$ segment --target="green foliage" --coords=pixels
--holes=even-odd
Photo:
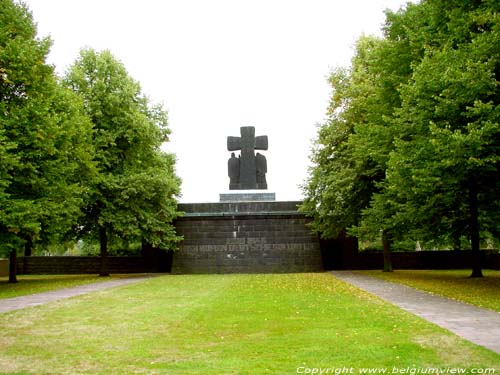
[[[452,243],[456,248],[467,239],[474,239],[478,232],[475,222],[479,222],[483,238],[500,239],[499,221],[500,159],[500,91],[500,32],[499,5],[495,2],[425,0],[417,4],[410,4],[396,13],[387,12],[384,39],[360,38],[351,69],[333,73],[330,79],[333,88],[328,122],[321,127],[312,158],[314,165],[304,190],[307,196],[303,209],[314,212],[314,228],[326,237],[335,237],[342,229],[349,228],[350,233],[365,238],[377,238],[383,231],[390,241],[420,240],[429,245]]]
[[[170,249],[174,248],[178,238],[171,223],[177,214],[175,197],[179,194],[180,182],[174,171],[175,157],[160,150],[161,145],[168,140],[167,116],[160,106],[151,105],[146,97],[142,95],[139,84],[129,76],[124,66],[112,56],[109,51],[97,52],[91,49],[81,50],[80,56],[67,72],[64,83],[83,98],[85,109],[94,126],[93,143],[96,148],[96,160],[98,164],[99,173],[96,181],[88,195],[84,211],[85,215],[78,228],[80,235],[89,234],[97,239],[99,231],[105,231],[108,238],[117,237],[128,242],[144,240],[155,246]]]
[[[124,67],[108,52],[97,53],[91,50],[84,51],[61,84],[45,60],[51,43],[48,38],[38,39],[32,17],[25,5],[8,0],[0,0],[0,158],[0,251],[5,253],[21,249],[23,245],[39,250],[42,245],[60,253],[62,244],[69,240],[74,246],[75,234],[97,234],[102,227],[108,236],[124,243],[139,243],[144,240],[155,246],[171,249],[178,240],[170,221],[177,215],[175,197],[179,192],[180,183],[174,172],[175,157],[160,150],[162,143],[168,140],[167,116],[160,106],[151,105],[141,93],[139,84],[128,77]]]
[[[9,0],[1,0],[0,5],[0,126],[0,153],[2,160],[0,171],[0,242],[4,251],[17,250],[25,242],[41,241],[45,243],[60,240],[75,222],[80,214],[82,198],[86,191],[86,180],[92,175],[95,168],[92,161],[91,124],[84,113],[81,100],[72,92],[62,87],[57,80],[51,67],[44,62],[50,46],[50,39],[36,39],[36,29],[31,16],[25,6],[16,4]]]
[[[302,209],[315,215],[314,228],[326,238],[336,237],[341,231],[359,224],[362,211],[368,206],[373,195],[380,190],[380,183],[384,180],[386,167],[390,153],[394,147],[392,130],[389,125],[400,102],[399,94],[397,90],[399,81],[408,75],[410,61],[397,61],[395,50],[397,46],[388,41],[371,37],[362,37],[358,42],[355,56],[352,61],[351,71],[339,70],[332,73],[329,79],[333,91],[328,112],[329,120],[319,130],[315,148],[312,157],[314,167],[304,189],[306,198]]]
[[[391,155],[387,173],[386,189],[381,199],[390,200],[394,203],[392,222],[402,233],[411,229],[415,237],[429,241],[447,239],[456,243],[460,243],[460,237],[469,235],[471,209],[469,199],[471,183],[476,185],[482,231],[498,234],[499,150],[500,118],[498,77],[500,70],[500,51],[492,45],[499,46],[500,28],[492,26],[498,23],[498,15],[495,11],[493,3],[480,6],[465,2],[453,4],[435,1],[421,3],[422,12],[431,16],[424,19],[430,25],[423,27],[422,22],[413,23],[413,27],[407,28],[408,38],[420,41],[425,48],[425,54],[415,67],[411,80],[401,88],[402,106],[394,126],[397,130],[396,149]],[[442,15],[438,23],[434,24],[432,15]]]

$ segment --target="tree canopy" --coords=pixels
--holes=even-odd
[[[80,213],[80,207],[85,189],[85,178],[93,173],[94,165],[92,161],[93,154],[90,138],[92,125],[83,111],[83,104],[77,95],[60,85],[52,67],[45,62],[50,46],[50,39],[38,39],[32,17],[25,6],[16,4],[9,0],[1,0],[0,16],[0,153],[2,160],[0,171],[0,241],[3,252],[15,253],[23,244],[29,248],[34,241],[46,241],[60,239],[76,221]]]
[[[465,242],[479,252],[480,237],[499,239],[498,220],[500,127],[499,123],[500,29],[498,2],[424,0],[417,4],[410,4],[396,13],[387,12],[383,39],[361,37],[350,70],[334,71],[329,79],[333,89],[328,122],[321,126],[312,159],[315,163],[304,189],[307,194],[304,209],[318,208],[314,227],[326,236],[335,236],[342,228],[348,228],[352,234],[378,236],[384,232],[389,240],[413,239],[432,244],[452,244],[456,247]]]
[[[93,124],[93,143],[96,149],[95,159],[98,166],[98,176],[88,195],[84,211],[85,215],[78,228],[79,234],[89,234],[95,238],[99,238],[101,245],[101,254],[106,257],[108,239],[115,237],[127,240],[143,240],[155,246],[171,249],[178,239],[171,223],[176,214],[177,203],[175,198],[179,193],[180,181],[174,172],[175,159],[173,155],[162,151],[160,147],[168,138],[167,114],[157,105],[152,105],[141,92],[140,85],[129,76],[123,64],[113,57],[109,51],[97,52],[91,49],[81,50],[80,56],[67,72],[64,81],[67,86],[83,98],[85,109]],[[102,274],[108,273],[103,269]]]
[[[118,238],[122,241],[141,241],[165,249],[173,249],[179,239],[171,223],[177,212],[176,197],[179,193],[180,181],[175,174],[175,156],[161,150],[162,144],[168,140],[169,131],[166,113],[161,106],[152,104],[141,92],[140,85],[128,76],[124,66],[107,51],[98,52],[88,49],[83,51],[62,81],[56,76],[52,66],[45,62],[51,43],[50,38],[38,38],[32,15],[24,4],[8,0],[0,0],[0,252],[10,254],[15,272],[15,254],[24,247],[26,255],[30,255],[32,245],[62,242],[71,236],[76,239],[83,235],[99,239],[105,251],[109,238]]]

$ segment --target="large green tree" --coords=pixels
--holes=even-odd
[[[396,13],[388,12],[382,41],[361,38],[350,70],[340,76],[338,72],[332,74],[333,92],[330,119],[321,129],[313,157],[315,163],[306,187],[306,209],[315,211],[314,227],[328,236],[336,235],[341,228],[350,226],[350,234],[380,236],[387,251],[392,240],[409,238],[437,242],[454,242],[456,247],[467,239],[479,257],[480,233],[498,238],[499,152],[499,45],[498,3],[493,1],[462,1],[425,0],[417,4],[409,4]],[[480,275],[480,265],[476,262],[473,275]]]
[[[81,50],[80,56],[67,72],[65,82],[67,86],[83,97],[86,112],[91,119],[94,127],[93,142],[96,148],[96,160],[99,172],[96,182],[89,194],[84,211],[85,215],[78,228],[81,234],[89,234],[100,241],[102,264],[101,275],[108,275],[107,259],[109,239],[118,238],[129,241],[144,241],[154,246],[165,248],[173,248],[178,240],[171,222],[176,217],[176,197],[179,193],[180,182],[174,171],[175,159],[173,155],[162,151],[160,147],[167,141],[169,132],[166,113],[160,106],[152,105],[141,92],[140,85],[129,76],[124,66],[108,51],[97,52],[91,49]]]
[[[51,40],[37,38],[35,24],[27,8],[10,0],[0,0],[0,153],[2,160],[0,171],[0,245],[3,251],[11,254],[11,281],[15,281],[16,253],[24,245],[28,254],[34,242],[54,240],[69,230],[79,216],[86,185],[85,181],[92,173],[91,123],[84,113],[81,100],[72,92],[59,84],[51,66],[45,63]]]
[[[306,197],[300,209],[315,217],[312,223],[313,229],[326,239],[335,238],[348,228],[358,222],[361,210],[366,204],[369,198],[371,185],[369,179],[362,187],[357,182],[363,179],[356,175],[355,163],[348,141],[354,131],[355,119],[350,119],[349,112],[340,110],[345,107],[352,96],[350,90],[353,85],[349,72],[339,68],[329,76],[329,82],[333,90],[328,111],[328,121],[319,128],[311,158],[314,167],[310,171],[309,178],[302,188]]]
[[[380,191],[380,187],[385,178],[385,172],[390,153],[394,147],[393,141],[394,136],[391,124],[396,109],[400,106],[399,85],[409,77],[411,59],[407,55],[408,48],[401,48],[390,41],[372,37],[363,37],[358,41],[356,51],[350,70],[338,70],[332,73],[329,80],[333,90],[328,113],[329,121],[320,127],[312,159],[314,165],[305,188],[306,198],[302,209],[314,214],[314,229],[327,238],[334,238],[347,229],[359,226],[362,213],[369,205],[373,195]],[[386,269],[390,269],[389,262]]]
[[[467,239],[476,256],[472,276],[481,276],[480,253],[480,235],[488,233],[498,238],[500,182],[499,158],[500,152],[500,92],[499,88],[500,70],[500,6],[497,2],[457,1],[428,0],[418,5],[421,14],[405,31],[407,39],[417,41],[425,48],[425,54],[415,67],[412,79],[401,88],[402,98],[402,107],[396,122],[399,133],[396,150],[391,156],[386,196],[395,198],[398,214],[394,224],[412,229],[421,238],[449,238],[458,249],[462,238]],[[407,14],[399,14],[399,18],[408,18]]]

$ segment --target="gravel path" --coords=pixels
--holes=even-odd
[[[153,275],[149,275],[147,276],[135,277],[123,279],[115,279],[107,281],[84,285],[40,293],[4,299],[0,299],[0,313],[12,311],[28,307],[40,305],[54,301],[81,295],[96,291],[137,283],[153,277]]]

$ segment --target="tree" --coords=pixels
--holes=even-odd
[[[65,84],[83,98],[86,112],[94,124],[93,142],[96,147],[96,160],[98,164],[99,174],[95,184],[89,193],[84,212],[84,216],[78,227],[80,235],[87,234],[99,239],[102,264],[100,275],[104,276],[109,274],[107,263],[108,245],[110,238],[117,237],[127,240],[144,240],[153,245],[165,248],[173,248],[178,240],[171,222],[177,214],[175,197],[179,194],[180,181],[174,172],[175,156],[161,151],[160,147],[168,138],[167,116],[160,106],[151,105],[148,100],[141,92],[140,85],[130,77],[122,63],[116,60],[109,51],[97,52],[91,49],[81,50],[80,56],[70,68],[65,77]]]
[[[402,104],[400,88],[411,79],[414,61],[418,61],[423,53],[422,49],[411,40],[406,37],[406,30],[412,23],[413,18],[418,17],[419,11],[417,7],[409,3],[405,7],[395,14],[387,10],[384,31],[385,36],[371,52],[364,69],[372,77],[370,81],[372,86],[371,105],[359,108],[372,120],[357,124],[354,133],[350,138],[350,143],[357,160],[366,160],[358,164],[363,173],[369,172],[372,176],[372,187],[366,202],[359,212],[359,220],[348,229],[350,234],[371,239],[380,239],[384,256],[384,271],[391,272],[393,268],[390,254],[393,243],[403,238],[404,233],[399,232],[394,220],[397,210],[392,197],[386,190],[387,186],[388,164],[395,147],[395,141],[399,136],[399,128],[394,125]],[[357,101],[367,101],[365,92],[356,92]],[[405,18],[398,17],[401,12],[409,16]]]
[[[449,237],[458,245],[462,236],[467,235],[475,256],[472,277],[482,277],[480,261],[480,231],[498,236],[499,163],[500,139],[500,94],[499,90],[500,68],[500,52],[497,47],[500,41],[499,14],[500,7],[496,2],[454,1],[428,0],[418,5],[422,17],[406,30],[408,39],[420,41],[425,53],[422,59],[415,63],[415,69],[411,80],[402,87],[402,108],[396,121],[399,131],[396,149],[392,154],[388,172],[388,196],[396,197],[398,214],[395,226],[410,228],[421,236],[438,238]]]
[[[480,276],[480,236],[484,234],[498,238],[499,158],[499,120],[500,36],[499,15],[500,5],[495,2],[425,0],[417,4],[410,4],[396,13],[388,12],[383,39],[375,41],[365,37],[360,39],[352,67],[342,78],[343,85],[334,86],[334,105],[329,122],[321,128],[318,144],[313,153],[314,166],[306,190],[306,206],[308,210],[316,209],[314,227],[330,236],[347,223],[350,234],[380,236],[387,256],[391,242],[413,237],[437,242],[452,241],[457,249],[467,236],[476,255],[473,276]]]
[[[342,231],[358,222],[361,210],[367,205],[374,187],[373,183],[377,178],[378,170],[365,167],[373,165],[372,161],[365,158],[357,158],[356,151],[352,139],[361,126],[372,120],[367,109],[374,102],[370,100],[376,96],[373,83],[374,77],[369,71],[370,60],[377,45],[380,41],[374,38],[361,38],[357,45],[356,55],[353,59],[352,70],[338,69],[329,76],[329,82],[332,87],[332,94],[328,111],[328,121],[318,129],[318,137],[311,159],[315,166],[310,172],[310,176],[306,184],[303,188],[306,194],[303,209],[314,214],[313,228],[325,238],[333,238],[338,236]]]
[[[314,217],[313,228],[327,238],[335,237],[347,229],[359,227],[362,213],[369,205],[373,195],[377,193],[385,176],[386,165],[393,146],[394,135],[390,124],[396,108],[400,107],[400,99],[397,89],[401,82],[408,78],[410,59],[403,60],[395,51],[400,51],[394,43],[373,37],[362,37],[358,42],[356,52],[350,71],[340,70],[332,73],[330,80],[333,90],[328,113],[329,121],[321,127],[312,158],[314,165],[305,189],[306,197],[303,209],[312,212]],[[403,49],[400,55],[405,57],[407,49]],[[350,233],[356,235],[362,234],[351,229]],[[377,227],[377,233],[384,228]],[[384,240],[384,245],[390,244]]]
[[[309,178],[302,188],[305,194],[305,199],[300,209],[313,216],[312,228],[324,238],[336,238],[347,228],[357,222],[361,208],[366,200],[367,195],[362,189],[354,190],[357,186],[355,182],[357,176],[354,171],[355,167],[352,156],[352,151],[348,146],[349,137],[353,132],[354,124],[341,109],[345,106],[350,95],[351,80],[347,71],[339,69],[330,75],[329,82],[333,90],[328,111],[328,121],[319,128],[311,158],[315,168],[311,168]]]
[[[9,0],[1,0],[0,25],[0,127],[0,152],[2,159],[0,170],[0,240],[3,250],[10,253],[11,261],[10,281],[15,282],[16,254],[22,244],[29,250],[34,241],[52,239],[68,231],[74,223],[80,212],[81,198],[85,191],[85,185],[82,181],[93,169],[90,138],[91,124],[83,112],[83,106],[79,98],[59,84],[51,66],[47,65],[45,61],[50,45],[50,39],[36,39],[36,29],[31,15],[25,6],[16,4]]]

